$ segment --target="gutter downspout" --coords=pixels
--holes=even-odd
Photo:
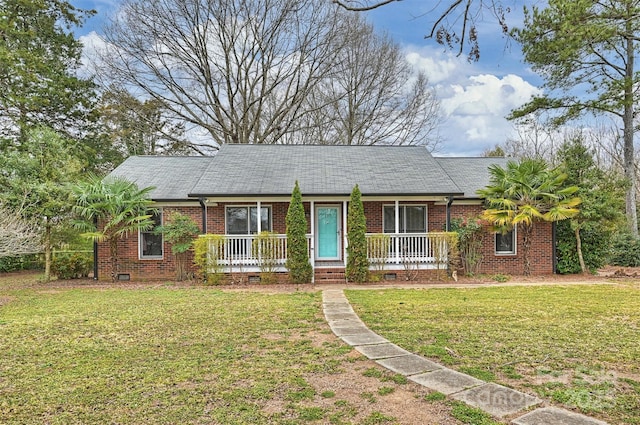
[[[98,244],[97,240],[93,240],[93,278],[94,280],[98,280]],[[94,217],[94,225],[97,229],[98,224],[98,220],[97,217]]]
[[[450,223],[451,221],[450,208],[454,200],[453,195],[449,195],[448,198],[446,206],[446,225],[445,229],[448,233],[450,230]]]
[[[202,209],[202,230],[203,234],[207,234],[207,212],[206,199],[203,197],[199,197],[201,198],[198,198],[199,203]]]
[[[552,256],[553,254],[552,260],[553,274],[557,274],[557,236],[556,232],[557,230],[556,226],[556,222],[552,222]]]

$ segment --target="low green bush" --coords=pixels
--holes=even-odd
[[[51,273],[61,279],[74,279],[87,277],[92,270],[93,266],[93,260],[91,254],[83,253],[64,253],[60,254],[56,254],[51,263]]]
[[[26,255],[3,257],[0,258],[0,272],[15,272],[25,270],[32,270],[43,269],[44,266],[41,254],[26,254]]]
[[[640,239],[636,239],[630,234],[620,234],[614,238],[614,242],[612,246],[612,253],[610,261],[611,265],[626,267],[636,267],[640,266]]]

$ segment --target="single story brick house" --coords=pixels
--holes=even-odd
[[[429,233],[447,230],[452,219],[477,216],[483,211],[483,202],[475,193],[489,183],[488,167],[492,164],[507,165],[505,158],[435,158],[423,147],[409,146],[251,145],[224,145],[214,157],[135,156],[129,158],[110,174],[133,181],[141,188],[153,186],[151,197],[159,212],[155,218],[158,225],[169,219],[172,211],[179,211],[190,216],[199,224],[202,234],[224,234],[224,256],[220,259],[225,272],[251,280],[259,276],[258,261],[253,257],[250,247],[257,234],[263,231],[276,232],[282,254],[278,260],[279,279],[286,280],[286,237],[285,218],[295,181],[299,181],[307,220],[309,258],[314,270],[315,281],[343,280],[346,261],[346,228],[348,200],[356,183],[361,190],[367,225],[368,238],[380,233],[388,235],[388,252],[380,265],[386,278],[402,280],[409,277],[426,278],[436,268]],[[140,232],[119,242],[120,264],[119,279],[161,279],[175,277],[174,260],[170,247],[159,234]],[[480,273],[522,274],[523,260],[519,247],[522,242],[516,229],[506,235],[494,234],[487,228]],[[534,227],[531,268],[532,274],[551,274],[554,268],[553,232],[551,223],[540,223]],[[109,277],[108,246],[98,243],[97,268],[99,279]]]

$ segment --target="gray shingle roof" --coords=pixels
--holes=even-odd
[[[476,191],[485,187],[489,184],[490,175],[488,169],[490,165],[497,164],[504,168],[509,160],[513,160],[513,158],[479,157],[438,157],[436,160],[462,191],[465,198],[479,198]]]
[[[125,178],[136,183],[140,187],[156,187],[151,193],[151,199],[165,201],[194,199],[200,196],[224,197],[257,196],[289,196],[297,179],[304,196],[349,195],[356,182],[364,195],[404,195],[441,196],[452,195],[477,198],[476,191],[489,183],[488,167],[492,164],[506,165],[508,158],[434,158],[424,147],[356,146],[268,145],[224,145],[216,157],[132,156],[114,170],[111,175]]]
[[[110,175],[124,178],[135,183],[141,188],[152,186],[156,188],[151,192],[150,197],[155,200],[186,200],[192,187],[213,160],[213,157],[181,157],[159,156],[134,156],[129,158],[115,169]]]
[[[267,196],[290,195],[297,179],[304,196],[338,195],[349,195],[356,183],[364,195],[435,195],[462,194],[459,188],[424,147],[410,146],[406,147],[374,146],[296,145],[224,145],[190,192],[190,196],[233,196],[256,195]]]

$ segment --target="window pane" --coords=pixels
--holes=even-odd
[[[153,228],[148,231],[140,232],[140,248],[142,257],[162,257],[163,253],[163,238],[162,234],[155,234],[154,230],[162,224],[162,217],[161,212],[155,214],[151,217],[154,222]]]
[[[384,214],[383,221],[383,233],[395,233],[395,206],[383,206],[383,213]]]
[[[261,225],[262,231],[271,231],[271,225],[270,212],[271,208],[269,207],[261,207]]]
[[[228,207],[226,210],[227,234],[248,234],[248,207]]]
[[[147,232],[142,233],[142,256],[163,256],[162,245],[163,239],[161,234],[155,234]]]
[[[261,207],[261,231],[271,231],[271,226],[270,213],[271,207]],[[258,232],[257,223],[257,207],[250,207],[250,231],[252,235]]]
[[[406,226],[404,229],[404,232],[409,233],[426,233],[425,212],[425,206],[405,206]]]
[[[514,231],[509,231],[503,234],[499,233],[496,234],[496,253],[515,253],[514,238]]]
[[[258,229],[257,228],[257,208],[255,207],[250,207],[250,233],[253,234],[257,233]]]

